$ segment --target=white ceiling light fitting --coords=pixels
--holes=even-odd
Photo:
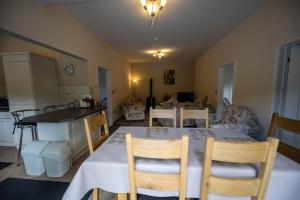
[[[162,60],[160,59],[166,55],[162,52],[160,51],[156,51],[158,52],[153,53],[153,57],[156,58],[158,58],[160,60]]]
[[[157,22],[158,18],[158,17],[160,13],[163,9],[165,6],[167,2],[167,0],[140,0],[141,3],[143,7],[147,13],[148,17],[148,25],[150,30],[153,30]]]

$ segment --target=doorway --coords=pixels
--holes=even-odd
[[[281,46],[279,54],[279,62],[276,81],[275,99],[273,111],[278,113],[282,116],[296,120],[300,120],[300,81],[299,77],[300,71],[300,40],[286,45]],[[280,141],[284,143],[294,147],[300,150],[300,136],[294,133],[286,131],[281,130],[277,130],[276,137],[280,139]]]
[[[98,67],[98,80],[99,98],[99,102],[107,107],[106,111],[108,123],[110,127],[111,126],[113,125],[113,116],[111,92],[111,75],[110,70],[100,67]]]
[[[232,104],[233,88],[234,80],[235,66],[236,65],[233,63],[228,64],[224,65],[218,68],[218,84],[217,97],[218,95],[217,104],[217,113],[220,114],[223,112],[224,106],[224,105],[231,104]]]

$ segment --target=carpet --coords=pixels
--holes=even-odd
[[[1,170],[7,167],[12,164],[14,163],[8,162],[0,162],[0,170]]]
[[[4,197],[7,200],[17,200],[21,199],[28,200],[61,200],[63,195],[68,187],[70,183],[68,182],[43,181],[39,180],[21,179],[15,178],[8,178],[0,182],[0,198]],[[178,197],[152,197],[144,195],[138,195],[138,200],[178,200]],[[81,200],[88,200],[93,190],[90,190]]]
[[[0,182],[0,198],[5,197],[6,200],[15,200],[19,199],[34,200],[56,200],[61,199],[69,184],[68,182],[41,181],[39,180],[20,179],[16,178],[8,178]]]

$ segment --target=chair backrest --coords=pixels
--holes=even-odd
[[[295,120],[287,118],[281,117],[277,114],[279,113],[273,113],[271,122],[270,127],[268,133],[268,137],[272,137],[271,136],[275,137],[276,130],[277,128],[285,130],[300,135],[300,121]],[[300,163],[300,150],[287,144],[280,142],[279,141],[278,151],[284,155],[297,162]]]
[[[154,109],[150,108],[149,123],[149,127],[152,127],[152,124],[153,118],[157,118],[172,119],[173,121],[173,127],[176,128],[176,109],[175,107],[172,109]]]
[[[109,133],[108,126],[105,113],[103,110],[99,115],[89,117],[89,118],[84,119],[85,126],[88,144],[89,149],[89,153],[92,154],[105,140],[109,137]],[[102,132],[102,126],[104,129],[104,135]]]
[[[205,120],[205,128],[209,128],[209,109],[207,108],[203,110],[184,110],[181,106],[180,111],[180,126],[182,129],[183,125],[183,120],[186,119],[200,119]]]
[[[39,112],[42,110],[38,109],[25,109],[23,110],[18,110],[11,112],[11,114],[15,122],[16,123],[20,122],[24,117],[35,115],[40,113]]]
[[[268,138],[268,140],[264,142],[233,142],[217,141],[212,137],[207,137],[202,171],[201,193],[200,198],[202,200],[207,200],[208,193],[227,196],[250,196],[257,200],[261,200],[265,199],[265,194],[267,190],[269,180],[278,145],[278,139],[272,138]],[[257,177],[251,178],[229,178],[213,176],[211,174],[212,161],[219,161],[233,163],[248,163],[252,164],[257,163],[261,163],[259,172]]]
[[[186,171],[188,155],[188,135],[183,135],[181,139],[173,140],[161,140],[149,139],[133,138],[131,134],[127,132],[126,140],[128,164],[130,187],[130,200],[136,200],[136,188],[141,188],[158,190],[179,191],[180,196],[179,199],[184,200],[186,191]],[[180,159],[180,173],[159,173],[151,172],[139,171],[135,169],[135,164],[134,157],[150,158],[159,159]]]

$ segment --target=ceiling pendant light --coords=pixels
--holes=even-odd
[[[148,17],[148,26],[150,30],[153,30],[157,22],[158,18],[158,17],[160,13],[163,9],[165,6],[167,2],[167,0],[140,0],[141,3],[143,7],[147,13]]]
[[[163,56],[164,56],[166,55],[162,52],[160,51],[156,51],[158,52],[153,53],[153,57],[156,58],[158,58],[158,60],[161,60]]]

